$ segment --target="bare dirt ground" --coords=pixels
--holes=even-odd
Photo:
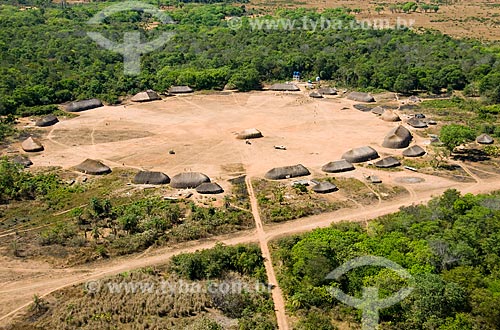
[[[337,98],[314,100],[307,97],[305,93],[288,94],[268,92],[221,94],[174,97],[150,103],[101,108],[83,112],[78,117],[62,121],[51,128],[44,128],[41,140],[45,147],[45,151],[32,157],[34,167],[55,166],[70,168],[87,158],[101,159],[113,168],[124,167],[159,170],[171,175],[184,170],[202,171],[223,184],[231,176],[232,168],[245,169],[248,184],[252,178],[261,177],[272,167],[303,163],[314,175],[320,173],[321,166],[330,161],[339,159],[347,149],[371,144],[382,155],[401,155],[401,151],[380,147],[385,134],[398,123],[384,122],[372,114],[352,109],[354,102]],[[361,167],[340,176],[353,177],[363,180],[366,175],[378,175],[385,183],[404,186],[410,193],[403,197],[367,206],[359,205],[357,209],[346,209],[279,224],[263,225],[257,210],[257,203],[252,187],[248,188],[256,226],[255,230],[157,249],[150,249],[141,254],[117,258],[75,268],[55,269],[48,264],[2,258],[0,270],[0,326],[8,324],[16,314],[32,302],[34,294],[44,296],[64,287],[83,283],[137,268],[165,263],[175,254],[213,247],[216,242],[231,244],[259,242],[266,259],[266,269],[270,282],[276,282],[268,246],[269,241],[278,237],[328,226],[341,220],[364,221],[396,211],[402,206],[424,202],[450,188],[456,188],[463,192],[479,193],[500,189],[500,176],[493,172],[486,180],[476,175],[472,165],[461,165],[475,181],[458,183],[445,178],[404,171],[393,172]],[[235,138],[235,133],[252,126],[260,129],[266,137],[252,141],[251,146]],[[288,328],[283,298],[278,286],[273,293],[280,330]],[[417,144],[424,145],[429,141],[414,134]],[[418,178],[417,183],[403,183],[407,177]],[[287,145],[287,150],[274,150],[273,145]],[[169,149],[176,150],[175,156],[168,153]]]
[[[478,0],[459,0],[450,5],[440,5],[440,9],[437,13],[431,12],[424,13],[418,12],[408,14],[402,13],[391,13],[389,6],[395,3],[403,3],[407,1],[398,0],[376,1],[350,0],[320,0],[298,1],[276,1],[270,2],[266,0],[252,0],[251,3],[254,7],[274,10],[275,8],[292,7],[324,8],[347,7],[353,9],[357,8],[362,10],[360,14],[356,14],[357,20],[372,19],[388,19],[394,22],[399,17],[407,21],[414,20],[416,28],[420,27],[428,29],[432,29],[440,31],[445,34],[460,38],[476,38],[481,40],[500,41],[500,7],[498,1]],[[375,8],[384,5],[384,10],[379,13],[375,12]],[[425,1],[427,4],[431,1]]]

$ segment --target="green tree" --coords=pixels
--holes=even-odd
[[[447,125],[442,127],[440,134],[440,139],[443,144],[449,151],[453,151],[456,147],[463,144],[475,140],[475,134],[473,130],[469,127],[455,124],[450,124],[452,125]]]

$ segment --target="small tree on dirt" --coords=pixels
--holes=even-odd
[[[430,162],[431,166],[434,168],[440,168],[446,161],[446,159],[450,157],[451,153],[447,148],[439,147],[435,147],[433,148],[434,154],[433,152],[433,157]]]
[[[442,128],[440,135],[440,139],[444,146],[451,152],[458,146],[463,144],[474,140],[475,135],[471,128],[462,125],[450,124],[452,125],[447,125]]]

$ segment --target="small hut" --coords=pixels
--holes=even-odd
[[[27,157],[20,155],[18,155],[13,158],[12,157],[12,162],[19,165],[23,166],[25,169],[33,164],[31,160]]]
[[[207,182],[203,183],[197,187],[196,186],[196,191],[201,194],[219,194],[224,192],[223,188],[219,185],[217,183],[209,182],[210,183]]]
[[[193,93],[193,89],[191,87],[187,86],[172,86],[168,91],[169,93],[174,94],[182,94]]]
[[[134,102],[148,102],[157,100],[161,100],[161,98],[155,91],[151,90],[149,90],[142,92],[138,93],[131,98],[131,101]]]
[[[415,117],[412,118],[407,121],[407,122],[409,125],[415,128],[424,128],[428,127],[426,123],[425,123],[419,119]]]
[[[93,99],[89,99],[85,100],[77,101],[72,102],[66,106],[66,110],[69,112],[78,112],[92,109],[96,108],[101,107],[103,106],[102,102],[98,99],[94,98]]]
[[[111,169],[100,161],[91,159],[86,159],[86,160],[79,164],[75,166],[75,169],[80,172],[87,174],[96,175],[102,175],[107,174],[111,172]]]
[[[415,146],[410,147],[403,151],[402,155],[406,157],[419,157],[425,155],[426,151],[421,147],[417,145],[413,145]]]
[[[262,133],[258,130],[255,128],[249,128],[251,129],[247,129],[241,132],[237,135],[237,139],[244,139],[242,140],[248,139],[252,139],[259,138],[263,137]]]
[[[36,152],[43,151],[44,149],[43,145],[36,139],[35,139],[31,137],[28,138],[22,142],[21,146],[24,151],[29,152]]]
[[[138,184],[149,184],[156,185],[167,184],[170,182],[170,178],[165,174],[161,172],[143,171],[139,171],[135,176],[133,180],[133,183]]]
[[[316,91],[311,92],[309,95],[311,98],[323,98],[323,95],[320,93]]]
[[[51,114],[41,118],[40,119],[36,121],[35,125],[39,127],[46,127],[51,126],[55,124],[59,121],[57,117]]]
[[[204,174],[199,172],[184,172],[178,174],[171,178],[170,184],[172,187],[182,189],[195,188],[202,184],[202,183],[206,183],[210,182],[210,178]]]
[[[265,174],[265,178],[273,180],[280,180],[285,179],[310,175],[309,170],[301,164],[296,164],[298,165],[289,166],[274,168],[269,171]]]
[[[351,171],[355,169],[354,165],[344,159],[342,159],[342,160],[330,162],[325,165],[322,167],[322,171],[329,173],[337,173]]]
[[[329,87],[327,88],[322,88],[318,89],[318,92],[323,95],[337,95],[338,93],[338,91],[334,88]]]
[[[325,194],[337,191],[338,189],[339,188],[335,185],[327,181],[323,181],[314,186],[312,189],[314,192],[322,194]]]
[[[365,146],[363,147],[355,148],[350,150],[343,154],[341,158],[351,163],[359,163],[379,158],[379,156],[376,150],[369,146]]]
[[[402,126],[398,126],[389,132],[384,139],[382,146],[387,148],[396,149],[404,148],[408,147],[413,138],[413,137],[409,130]]]
[[[378,106],[374,108],[371,111],[373,114],[381,116],[382,115],[383,115],[386,110],[382,107],[380,106]]]
[[[494,143],[494,139],[490,136],[486,134],[481,134],[481,135],[477,137],[476,141],[480,144],[492,144]]]
[[[396,113],[391,110],[386,110],[381,116],[380,118],[385,121],[390,122],[397,122],[401,121],[400,117]]]
[[[374,163],[375,166],[379,168],[389,168],[397,166],[400,166],[401,164],[398,159],[395,158],[391,156],[382,159]]]
[[[292,91],[292,92],[296,91],[300,91],[300,88],[294,84],[284,83],[279,83],[272,85],[269,89],[269,90],[276,91]]]
[[[347,95],[347,99],[359,102],[363,102],[368,103],[375,102],[375,100],[373,96],[367,93],[359,92],[352,92]]]

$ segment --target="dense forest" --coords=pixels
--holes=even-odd
[[[121,96],[149,88],[162,91],[174,84],[186,84],[198,89],[221,89],[227,84],[240,90],[260,89],[262,82],[289,79],[294,71],[301,71],[306,79],[319,76],[338,85],[367,89],[382,89],[403,92],[422,90],[437,93],[445,89],[465,89],[468,95],[483,96],[491,102],[500,102],[500,66],[498,47],[468,40],[458,40],[433,32],[416,33],[409,30],[375,29],[306,30],[252,29],[253,12],[241,4],[184,4],[170,7],[166,12],[176,23],[150,28],[154,18],[140,12],[121,12],[107,19],[104,25],[90,26],[86,22],[109,3],[74,4],[63,7],[46,1],[37,2],[23,1],[28,5],[43,4],[36,8],[11,5],[0,5],[0,114],[26,115],[53,112],[53,105],[77,99],[99,97],[109,103],[117,103]],[[89,30],[98,31],[118,43],[126,31],[141,30],[145,40],[152,40],[164,31],[173,31],[176,35],[161,49],[142,57],[142,73],[137,77],[124,75],[122,56],[100,47],[85,34]],[[276,18],[284,19],[321,18],[351,23],[356,19],[341,8],[319,12],[302,9],[277,11]],[[241,17],[242,28],[231,30],[229,17]],[[260,19],[272,19],[270,15]]]
[[[360,297],[361,287],[368,286],[380,287],[381,296],[389,296],[403,288],[411,285],[414,289],[410,296],[398,304],[381,311],[381,328],[386,329],[438,329],[443,330],[462,329],[498,329],[500,322],[500,194],[474,196],[469,194],[462,196],[456,190],[449,190],[426,205],[404,207],[400,212],[383,217],[369,223],[366,229],[355,223],[343,223],[300,236],[284,238],[274,243],[276,262],[279,268],[279,281],[286,296],[289,310],[300,319],[296,329],[336,329],[331,321],[360,322],[358,311],[339,302],[330,293],[328,288],[333,286],[352,296]],[[413,280],[404,280],[392,270],[369,266],[351,270],[338,281],[324,279],[331,271],[353,258],[366,255],[382,256],[404,267],[412,276]]]

